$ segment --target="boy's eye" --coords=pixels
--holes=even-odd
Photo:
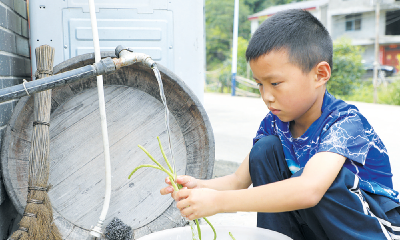
[[[257,86],[262,86],[262,83],[257,83]]]
[[[276,86],[280,83],[278,82],[274,83],[271,83],[272,86]]]

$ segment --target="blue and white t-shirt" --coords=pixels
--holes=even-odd
[[[286,161],[291,172],[294,173],[305,166],[309,159],[318,152],[333,152],[341,155],[347,158],[345,162],[344,166],[356,174],[360,179],[360,188],[368,192],[386,196],[399,203],[398,192],[393,189],[391,168],[387,151],[381,140],[365,118],[354,105],[348,104],[341,100],[336,99],[326,91],[323,102],[321,115],[307,130],[301,137],[294,139],[291,135],[289,128],[290,122],[283,122],[276,116],[269,112],[261,123],[256,136],[253,140],[253,144],[257,142],[262,137],[270,135],[275,135],[279,137],[282,143]]]

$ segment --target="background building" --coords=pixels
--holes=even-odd
[[[352,39],[352,44],[364,47],[363,60],[367,63],[372,63],[374,59],[375,23],[375,14],[376,0],[319,0],[315,1],[306,1],[271,7],[248,17],[251,23],[253,33],[260,22],[279,11],[290,9],[303,9],[309,11],[323,23],[330,33],[333,40],[346,36]],[[379,37],[379,43],[380,47],[379,52],[380,60],[380,64],[394,66],[399,72],[400,44],[400,0],[382,0],[380,4]]]

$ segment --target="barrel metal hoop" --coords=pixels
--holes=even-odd
[[[45,125],[50,126],[50,123],[46,122],[38,121],[34,121],[33,124],[33,126],[40,125]]]
[[[28,202],[27,203],[41,204],[45,203],[43,201],[34,199],[30,199],[26,201]]]
[[[53,71],[44,69],[38,69],[35,73],[35,78],[38,79],[40,75],[40,74],[44,74],[53,75]]]
[[[36,218],[37,217],[36,214],[30,213],[24,213],[23,216],[31,217]]]
[[[28,229],[24,227],[19,227],[18,231],[19,230],[24,231],[24,232],[28,232]]]
[[[49,190],[49,189],[53,186],[49,185],[46,187],[32,186],[28,187],[28,191],[34,190],[37,191],[44,191],[48,192]]]

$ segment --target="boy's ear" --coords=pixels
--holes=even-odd
[[[324,61],[323,61],[319,63],[318,63],[315,68],[316,72],[316,82],[318,86],[318,87],[327,83],[330,78],[331,74],[331,69],[328,63]]]

